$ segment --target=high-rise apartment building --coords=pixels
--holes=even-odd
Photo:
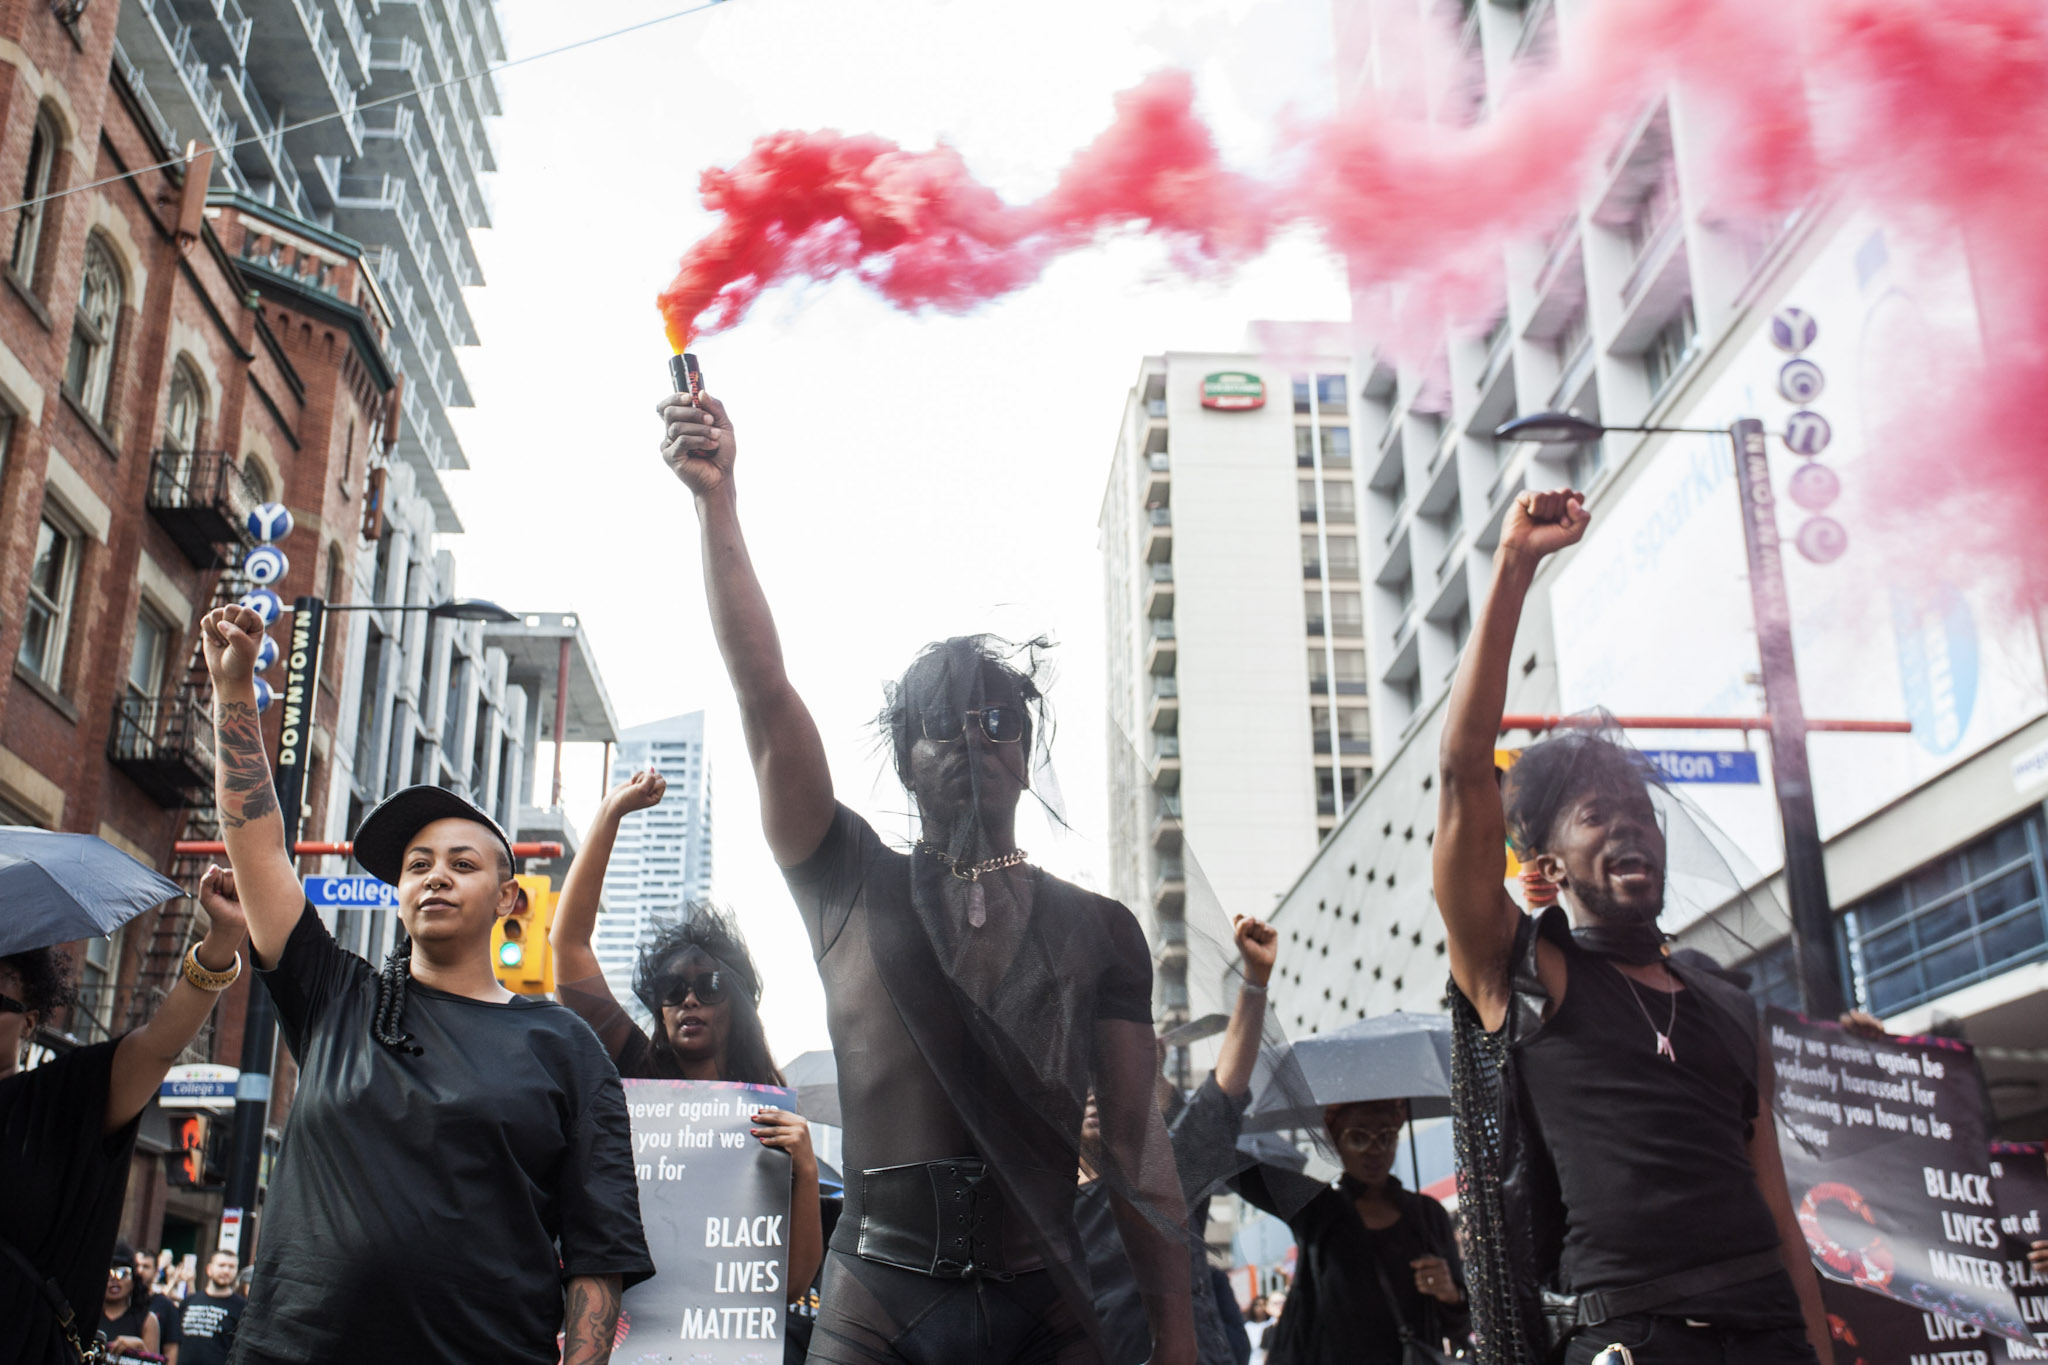
[[[1344,328],[1337,323],[1285,328],[1288,348],[1229,354],[1172,352],[1144,359],[1123,414],[1098,525],[1107,600],[1111,893],[1150,918],[1164,1018],[1174,1022],[1219,1006],[1220,983],[1188,980],[1187,918],[1191,885],[1201,914],[1204,881],[1224,912],[1266,915],[1371,772],[1361,559]],[[1196,922],[1211,935],[1228,932],[1221,916]],[[1254,328],[1255,340],[1281,330]]]
[[[490,207],[479,175],[496,169],[485,120],[501,112],[494,76],[478,73],[505,56],[495,0],[390,0],[121,0],[113,63],[124,71],[167,146],[244,144],[214,161],[212,185],[218,192],[243,194],[360,243],[393,314],[392,363],[404,377],[397,453],[420,470],[419,492],[433,501],[445,530],[459,530],[437,472],[467,467],[446,410],[472,401],[453,348],[478,344],[461,289],[484,284],[468,229],[490,226]],[[358,105],[397,97],[367,110]]]
[[[640,942],[653,921],[711,895],[712,869],[711,783],[704,743],[704,713],[699,711],[625,729],[620,735],[610,774],[614,783],[652,767],[669,784],[661,805],[631,814],[623,820],[604,886],[605,909],[597,923],[593,948],[616,998],[632,1003],[631,982]]]
[[[1582,544],[1546,563],[1530,591],[1510,680],[1509,713],[1563,713],[1603,705],[1620,715],[1755,717],[1763,710],[1733,450],[1726,436],[1612,433],[1586,446],[1497,443],[1490,433],[1508,417],[1561,409],[1607,425],[1721,429],[1746,416],[1766,425],[1804,708],[1808,716],[1912,721],[1912,735],[1813,735],[1809,747],[1841,975],[1853,1000],[1904,1033],[1941,1028],[1978,1045],[2002,1136],[2035,1134],[2048,1110],[2048,1067],[2035,1049],[2048,1030],[2048,684],[2041,626],[1995,584],[1922,550],[1971,531],[1943,523],[1939,505],[1917,514],[1917,544],[1905,552],[1848,497],[1822,510],[1840,519],[1846,542],[1809,558],[1799,533],[1812,508],[1789,485],[1810,455],[1846,489],[1876,487],[1871,440],[1947,345],[1972,354],[1997,321],[1996,282],[1974,276],[1966,242],[1903,229],[1825,192],[1768,221],[1742,215],[1716,183],[1707,111],[1680,85],[1646,103],[1595,163],[1572,210],[1538,240],[1503,247],[1493,317],[1436,318],[1437,346],[1401,363],[1376,346],[1382,296],[1358,294],[1353,402],[1362,485],[1376,774],[1281,903],[1274,1008],[1291,1032],[1313,1032],[1386,1011],[1439,1009],[1448,970],[1444,930],[1428,891],[1446,685],[1487,586],[1501,517],[1519,490],[1573,485],[1587,492],[1593,522]],[[1435,116],[1457,122],[1491,111],[1518,69],[1569,50],[1583,8],[1566,0],[1417,4],[1417,24],[1449,14],[1467,80],[1445,81]],[[1679,786],[1721,830],[1729,861],[1783,904],[1782,845],[1767,761],[1754,781]],[[1730,924],[1725,905],[1667,911],[1663,927],[1750,971],[1759,998],[1797,1003],[1784,917]],[[1386,34],[1421,30],[1370,23],[1363,4],[1339,6],[1340,87],[1363,92],[1427,65],[1421,52],[1384,46]],[[1784,307],[1802,310],[1782,339],[1827,378],[1806,405],[1826,419],[1832,440],[1794,454],[1781,439],[1796,405],[1780,391],[1784,351],[1769,322]],[[1707,751],[1740,747],[1723,732],[1634,731],[1643,748]]]

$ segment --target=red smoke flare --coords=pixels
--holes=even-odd
[[[2048,357],[2048,6],[2029,0],[1592,0],[1575,8],[1563,60],[1518,76],[1490,116],[1465,128],[1421,119],[1416,98],[1365,101],[1296,139],[1299,164],[1261,181],[1225,169],[1181,73],[1158,74],[1118,99],[1116,121],[1068,165],[1053,190],[1033,203],[1011,206],[974,178],[951,147],[910,153],[879,137],[786,133],[762,139],[741,163],[703,175],[704,200],[724,221],[688,253],[660,304],[673,343],[735,325],[762,292],[782,281],[854,273],[900,307],[963,311],[1034,281],[1053,258],[1127,226],[1167,237],[1183,270],[1217,270],[1248,259],[1287,225],[1310,224],[1350,266],[1354,287],[1395,286],[1420,315],[1451,301],[1497,300],[1499,249],[1547,231],[1599,176],[1619,130],[1675,79],[1687,118],[1713,130],[1716,159],[1687,201],[1711,222],[1784,212],[1818,194],[1852,195],[1897,226],[1958,233],[1970,252],[1990,365],[1952,364],[1872,439],[1891,505],[1967,511],[1967,531],[1940,537],[2019,559],[2029,595],[2048,596],[2048,538],[2038,530],[2048,486],[2041,441]]]

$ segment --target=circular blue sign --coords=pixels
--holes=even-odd
[[[274,690],[268,682],[260,677],[253,679],[256,702],[256,709],[260,712],[268,709],[275,699]]]
[[[239,600],[239,604],[255,612],[265,627],[274,624],[282,614],[283,604],[280,596],[269,588],[259,587],[246,594]]]
[[[1796,307],[1788,306],[1778,310],[1771,318],[1769,331],[1772,343],[1776,348],[1788,354],[1796,355],[1811,346],[1818,337],[1818,321],[1806,310]]]
[[[257,672],[264,672],[275,665],[281,653],[275,639],[266,634],[260,640],[254,667]]]
[[[1787,417],[1783,439],[1787,447],[1796,454],[1809,458],[1819,456],[1832,441],[1832,425],[1820,414],[1804,408]]]
[[[1810,561],[1818,565],[1830,564],[1847,550],[1848,540],[1846,531],[1839,522],[1825,516],[1815,516],[1808,519],[1800,528],[1796,536],[1796,545],[1801,554]]]
[[[1791,500],[1807,512],[1818,512],[1824,510],[1838,498],[1841,490],[1840,480],[1832,469],[1818,462],[1809,462],[1798,468],[1790,478],[1788,490]]]
[[[1788,401],[1803,406],[1813,401],[1824,391],[1826,383],[1825,374],[1817,364],[1804,358],[1788,360],[1781,368],[1778,379],[1778,391]]]
[[[294,523],[291,513],[281,502],[266,502],[253,509],[246,518],[246,526],[250,536],[261,543],[269,543],[283,538],[291,533]]]
[[[267,585],[281,581],[289,573],[289,561],[282,551],[270,544],[263,544],[253,549],[244,557],[242,568],[251,581],[259,585]]]

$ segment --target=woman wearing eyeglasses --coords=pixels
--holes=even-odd
[[[660,803],[666,779],[649,770],[635,774],[607,792],[566,878],[550,929],[560,1001],[584,1019],[599,1036],[623,1078],[706,1080],[781,1087],[785,1082],[770,1053],[757,1007],[762,985],[743,938],[730,917],[709,905],[694,905],[641,948],[633,990],[657,1027],[651,1036],[623,1010],[603,976],[592,945],[602,886],[622,818]],[[792,1158],[789,1283],[794,1297],[807,1292],[823,1263],[823,1226],[817,1165],[806,1121],[792,1112],[766,1108],[754,1114],[754,1137]]]
[[[1462,1269],[1450,1217],[1433,1197],[1405,1189],[1391,1171],[1409,1113],[1405,1099],[1330,1106],[1325,1112],[1325,1127],[1344,1168],[1336,1186],[1318,1186],[1310,1177],[1268,1166],[1252,1167],[1237,1183],[1245,1200],[1287,1218],[1300,1250],[1298,1267],[1280,1319],[1266,1337],[1268,1365],[1402,1365],[1405,1336],[1430,1349],[1464,1343],[1469,1331]]]

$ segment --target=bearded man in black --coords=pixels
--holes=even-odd
[[[1083,1107],[1092,1085],[1101,1111],[1104,1174],[1145,1303],[1157,1363],[1194,1361],[1184,1207],[1163,1125],[1153,1105],[1150,954],[1130,911],[1030,867],[1016,844],[1016,808],[1032,780],[1032,752],[1050,737],[1030,646],[1020,650],[982,636],[951,639],[925,649],[889,693],[880,722],[896,771],[915,802],[921,830],[913,851],[889,849],[867,822],[837,801],[818,730],[786,674],[774,623],[745,546],[735,506],[733,426],[719,401],[678,393],[661,400],[663,458],[695,496],[712,625],[735,690],[760,791],[764,832],[802,914],[825,990],[844,1118],[846,1205],[829,1245],[812,1361],[920,1365],[1099,1360],[1102,1353],[1072,1211]]]
[[[1684,1362],[1810,1362],[1831,1359],[1827,1325],[1808,1251],[1791,1209],[1769,1104],[1772,1078],[1753,1003],[1696,954],[1670,955],[1656,921],[1665,904],[1666,841],[1643,764],[1631,750],[1593,734],[1571,733],[1528,748],[1501,790],[1494,752],[1523,602],[1541,559],[1577,542],[1591,520],[1577,492],[1521,493],[1503,524],[1490,593],[1454,682],[1442,742],[1439,819],[1434,844],[1434,893],[1448,931],[1454,1007],[1460,1185],[1475,1328],[1482,1361],[1533,1365],[1556,1340],[1568,1365],[1606,1359],[1650,1365]],[[1568,908],[1525,916],[1503,886],[1507,838]]]

